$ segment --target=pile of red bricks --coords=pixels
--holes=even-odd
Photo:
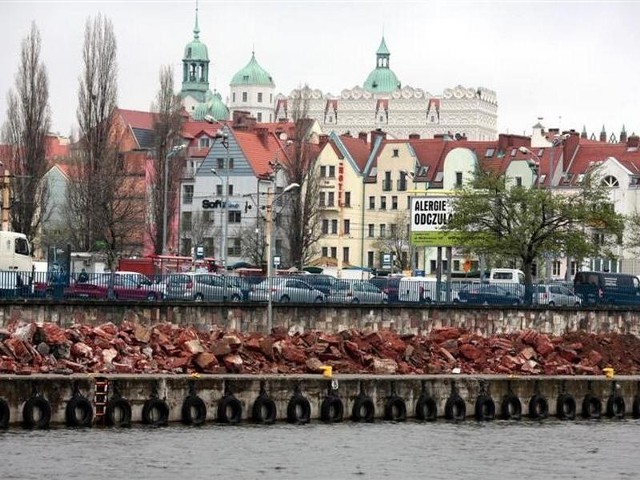
[[[429,336],[401,335],[392,331],[364,331],[348,330],[335,334],[316,331],[291,335],[277,328],[269,335],[213,330],[207,333],[166,323],[150,327],[126,322],[119,326],[109,323],[94,327],[79,325],[64,329],[52,323],[12,325],[0,331],[0,374],[56,373],[144,373],[148,374],[221,373],[319,373],[324,365],[332,366],[335,373],[424,374],[459,372],[469,374],[567,375],[600,374],[605,367],[612,367],[619,374],[640,374],[640,339],[632,335],[572,333],[553,338],[530,330],[516,334],[482,337],[457,328],[446,328],[433,331]]]

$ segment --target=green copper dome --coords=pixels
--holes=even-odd
[[[217,121],[225,121],[229,119],[229,110],[223,102],[220,93],[216,92],[212,94],[209,90],[207,93],[207,102],[197,105],[192,115],[194,120],[204,120],[205,116],[210,115]]]
[[[263,69],[258,63],[255,58],[255,54],[252,52],[252,57],[249,63],[242,69],[235,74],[231,81],[230,86],[253,85],[257,85],[275,87],[274,83],[270,74]]]
[[[195,39],[189,43],[185,46],[184,55],[184,60],[201,61],[209,61],[208,54],[207,46],[198,39]]]
[[[194,36],[193,40],[186,45],[185,47],[183,60],[200,61],[209,61],[208,55],[208,51],[206,45],[199,40],[198,13],[196,7],[196,14],[194,30],[193,29]]]
[[[401,83],[393,71],[389,67],[389,61],[390,53],[383,37],[376,54],[376,67],[369,75],[364,83],[363,88],[372,93],[390,93],[401,88]]]

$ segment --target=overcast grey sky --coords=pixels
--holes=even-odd
[[[318,0],[228,1],[200,0],[199,5],[200,38],[208,47],[210,61],[210,82],[226,99],[230,78],[249,61],[253,47],[259,63],[273,76],[278,92],[288,94],[292,89],[304,84],[338,95],[343,89],[361,85],[375,65],[375,54],[383,32],[391,54],[390,65],[402,83],[437,95],[450,86],[487,87],[498,92],[498,131],[530,135],[532,126],[542,116],[545,127],[573,128],[599,134],[602,126],[618,135],[624,123],[628,133],[640,133],[640,63],[636,60],[640,37],[640,3],[636,1],[406,1],[326,1]],[[113,21],[118,45],[119,83],[119,107],[148,111],[158,86],[158,72],[162,65],[172,64],[179,88],[183,48],[193,37],[195,0],[61,1],[0,0],[0,124],[6,120],[6,94],[13,84],[22,39],[28,34],[32,19],[39,27],[43,42],[43,58],[49,73],[53,130],[67,135],[74,124],[84,28],[87,19],[101,12]]]

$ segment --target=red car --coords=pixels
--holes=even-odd
[[[109,298],[123,300],[143,300],[154,301],[162,299],[162,293],[148,288],[146,285],[139,284],[130,278],[120,275],[100,274],[95,276],[86,282],[76,282],[65,288],[64,295],[66,297],[98,299],[105,299]],[[109,297],[109,288],[111,282],[113,290],[113,294]]]

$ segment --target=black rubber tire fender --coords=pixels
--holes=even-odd
[[[275,403],[272,399],[265,395],[260,395],[255,400],[252,407],[252,422],[260,424],[274,424],[277,418],[277,408]]]
[[[407,417],[407,413],[406,402],[400,396],[394,395],[386,400],[384,408],[384,420],[389,421],[401,422],[406,421]]]
[[[118,398],[114,398],[108,401],[105,412],[105,421],[106,425],[121,428],[127,428],[131,427],[132,419],[132,410],[130,402],[124,398],[120,397]]]
[[[168,419],[170,410],[168,404],[163,400],[159,398],[151,398],[146,400],[143,406],[142,413],[142,423],[146,425],[150,425],[158,427],[168,425]]]
[[[547,399],[543,395],[539,394],[534,394],[530,400],[528,414],[531,419],[540,420],[547,419],[549,411],[549,407]]]
[[[521,420],[522,416],[522,404],[519,398],[514,393],[509,393],[503,397],[501,404],[500,415],[501,419],[506,420]]]
[[[205,402],[198,395],[189,395],[184,400],[181,411],[181,415],[182,423],[186,425],[193,425],[198,426],[205,423],[207,414],[207,408]]]
[[[332,395],[328,395],[322,400],[320,411],[320,417],[323,422],[328,423],[338,423],[343,421],[344,417],[344,405],[342,401],[338,396]]]
[[[309,400],[300,394],[295,394],[290,399],[287,406],[287,421],[290,423],[306,424],[310,421],[311,407]]]
[[[233,395],[229,394],[224,396],[219,400],[217,408],[217,416],[219,422],[227,424],[239,424],[242,419],[242,403]]]
[[[449,420],[460,421],[465,420],[466,416],[466,404],[463,398],[458,395],[451,395],[447,400],[445,404],[445,419]]]
[[[558,396],[556,404],[556,416],[561,420],[574,420],[576,415],[576,402],[572,395],[567,393],[563,393]]]
[[[66,425],[69,427],[90,427],[93,421],[94,413],[93,407],[90,401],[84,395],[74,395],[67,403],[65,410],[65,415]]]
[[[612,395],[607,399],[606,412],[607,417],[612,418],[616,418],[620,419],[624,418],[626,408],[624,398],[620,395]]]
[[[477,421],[491,421],[495,419],[496,408],[494,400],[487,394],[482,394],[477,397],[475,404],[475,417]]]
[[[636,419],[640,418],[640,394],[636,394],[634,397],[632,405],[632,416],[635,420]]]
[[[40,395],[36,395],[27,400],[23,408],[23,424],[25,428],[32,429],[45,429],[49,427],[52,413],[51,406],[48,400],[44,397]]]
[[[365,394],[359,394],[355,399],[354,404],[352,410],[352,421],[357,422],[363,422],[370,423],[374,421],[375,415],[375,406],[373,401],[371,397]]]
[[[415,411],[415,415],[418,420],[425,421],[435,421],[437,418],[437,403],[433,397],[429,395],[424,394],[419,397],[416,403]]]
[[[8,402],[0,397],[0,429],[4,430],[9,427],[10,419],[10,408]]]
[[[600,399],[591,393],[587,393],[584,398],[582,403],[582,407],[581,416],[586,419],[600,419],[602,414],[602,403]]]

